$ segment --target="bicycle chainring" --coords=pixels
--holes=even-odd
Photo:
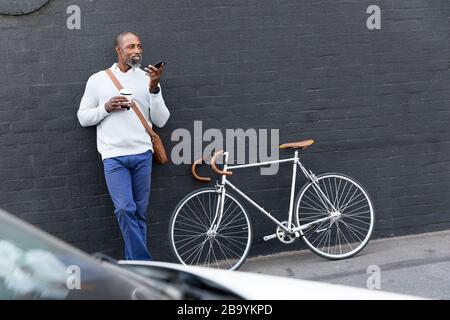
[[[276,234],[279,241],[285,244],[289,244],[294,242],[296,239],[295,234],[292,233],[292,234],[286,231],[280,227],[278,226],[276,230]],[[282,221],[284,222],[281,222],[283,226],[287,227],[288,226],[288,222],[286,221]],[[294,224],[291,223],[291,228],[295,228]]]

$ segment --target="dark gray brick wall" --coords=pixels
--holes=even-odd
[[[159,131],[170,149],[174,144],[169,141],[173,130],[182,127],[192,130],[194,120],[203,120],[203,128],[269,128],[280,129],[281,143],[311,137],[318,142],[301,155],[304,164],[317,173],[332,171],[345,173],[359,180],[371,194],[375,204],[377,216],[375,237],[383,237],[450,228],[450,121],[449,40],[448,27],[450,4],[447,0],[333,0],[314,1],[210,0],[60,1],[52,0],[37,12],[21,17],[0,15],[0,81],[0,207],[89,252],[102,251],[120,258],[122,242],[104,180],[101,161],[95,148],[95,128],[81,128],[77,121],[76,114],[86,80],[93,73],[114,63],[113,34],[126,29],[139,33],[145,45],[144,62],[154,63],[162,59],[168,62],[163,81],[165,100],[172,113],[168,126]],[[149,247],[157,259],[170,260],[167,231],[170,215],[176,204],[187,193],[202,185],[191,178],[188,165],[155,167],[149,214]],[[287,211],[290,167],[281,167],[278,177],[258,176],[255,169],[238,176],[242,187],[279,218]],[[251,211],[256,228],[252,255],[299,248],[301,244],[283,246],[275,242],[263,243],[261,238],[275,229],[267,219]],[[382,30],[369,31],[366,27],[366,8],[374,3],[382,8]],[[73,4],[79,5],[82,13],[81,30],[68,30],[66,8]]]

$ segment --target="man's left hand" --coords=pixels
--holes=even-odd
[[[150,86],[150,91],[152,92],[157,88],[164,68],[164,64],[162,65],[161,65],[159,69],[151,65],[145,68],[146,73],[150,78],[150,83],[149,88]]]

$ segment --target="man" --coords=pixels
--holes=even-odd
[[[118,90],[105,71],[101,71],[89,77],[86,87],[77,115],[80,123],[83,127],[96,125],[97,129],[97,148],[102,157],[104,168],[105,180],[115,208],[115,212],[125,243],[125,260],[152,260],[146,245],[147,233],[147,223],[146,216],[150,192],[153,150],[151,139],[134,111],[122,106],[129,106],[128,101],[125,97],[119,96]],[[116,36],[115,45],[118,60],[110,69],[124,88],[133,90],[132,98],[136,103],[147,120],[158,127],[164,126],[170,115],[162,96],[160,80],[164,65],[159,68],[149,65],[144,71],[140,69],[143,51],[141,41],[135,33],[129,32],[123,32]]]

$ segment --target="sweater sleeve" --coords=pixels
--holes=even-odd
[[[170,117],[170,113],[168,109],[165,104],[162,94],[162,89],[160,85],[158,85],[160,88],[160,92],[157,94],[153,94],[149,93],[148,98],[149,100],[150,112],[149,112],[152,124],[153,124],[160,128],[164,126],[169,118]]]
[[[80,123],[83,127],[92,126],[96,125],[102,121],[109,113],[106,111],[104,103],[99,105],[99,98],[97,94],[98,90],[96,89],[96,85],[94,76],[91,76],[88,80],[86,86],[84,94],[81,101],[77,115]]]

